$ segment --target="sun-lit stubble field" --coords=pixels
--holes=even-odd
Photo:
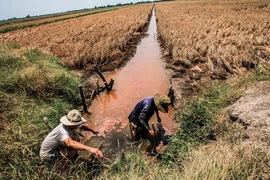
[[[254,68],[258,62],[262,63],[270,60],[270,6],[269,1],[240,1],[220,1],[198,2],[184,2],[178,1],[159,3],[156,4],[156,12],[158,23],[159,38],[163,43],[164,55],[168,57],[170,63],[176,66],[181,65],[190,68],[196,66],[196,70],[202,73],[210,73],[212,79],[226,78],[230,74],[236,74],[242,72],[241,67],[250,68]]]
[[[0,42],[5,43],[19,44],[20,46],[30,48],[39,48],[44,51],[52,54],[62,59],[63,63],[71,67],[77,67],[82,68],[88,65],[100,65],[109,64],[112,68],[118,66],[122,59],[124,48],[128,43],[136,35],[138,36],[146,25],[150,15],[153,4],[144,4],[125,8],[115,11],[91,15],[84,17],[48,24],[33,28],[28,28],[0,35]]]

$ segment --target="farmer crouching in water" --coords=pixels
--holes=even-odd
[[[97,136],[98,132],[93,130],[90,128],[85,124],[83,124],[87,121],[82,117],[80,112],[77,110],[71,110],[67,115],[62,117],[60,120],[61,123],[50,132],[46,137],[43,142],[41,146],[40,153],[40,157],[44,159],[59,159],[61,156],[60,150],[61,148],[66,146],[67,147],[67,151],[65,155],[65,157],[69,159],[74,160],[78,157],[78,150],[84,150],[88,151],[93,154],[97,157],[103,157],[102,153],[99,149],[87,146],[81,143],[74,140],[75,139],[74,130],[78,128],[79,128],[86,131],[90,131],[95,134],[96,134]]]
[[[149,126],[148,122],[155,112],[156,112],[158,122],[161,122],[161,119],[159,115],[158,111],[160,111],[164,113],[168,113],[168,107],[171,103],[170,99],[166,96],[160,96],[159,94],[155,94],[155,96],[153,96],[145,98],[138,102],[132,111],[129,115],[128,118],[129,119],[132,131],[132,136],[133,140],[137,141],[142,137],[149,135],[153,137],[155,136],[154,131],[149,128]],[[134,131],[135,128],[135,133]]]

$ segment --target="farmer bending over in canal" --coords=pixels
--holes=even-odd
[[[133,140],[137,141],[138,140],[142,137],[146,135],[150,135],[154,138],[154,131],[149,128],[149,126],[148,122],[155,112],[156,112],[158,122],[161,122],[161,119],[159,115],[158,111],[160,111],[164,113],[168,113],[168,107],[171,103],[170,99],[166,96],[160,96],[158,93],[153,96],[145,98],[138,102],[130,114],[129,113],[128,119],[129,119],[132,131],[132,136],[136,136]],[[135,128],[135,133],[134,131]]]
[[[61,123],[48,134],[42,143],[42,145],[40,151],[40,157],[44,159],[58,159],[62,156],[60,152],[61,148],[66,147],[67,150],[65,156],[69,159],[76,159],[78,156],[78,150],[84,150],[88,151],[93,154],[97,157],[103,157],[102,153],[99,149],[91,147],[88,146],[74,140],[75,138],[74,130],[78,128],[79,128],[86,131],[90,131],[95,134],[97,135],[99,131],[95,131],[90,128],[85,124],[83,124],[87,121],[82,117],[80,112],[77,110],[71,110],[67,115],[62,117],[60,120]]]

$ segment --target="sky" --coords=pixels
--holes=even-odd
[[[55,13],[64,12],[72,10],[78,10],[86,8],[94,8],[95,6],[114,5],[120,3],[127,3],[134,2],[132,3],[141,2],[144,0],[0,0],[0,20],[4,20],[15,17],[18,18],[26,17],[28,15],[33,16],[47,14]]]

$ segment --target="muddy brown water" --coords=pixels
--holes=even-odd
[[[88,141],[84,142],[88,145],[101,148],[102,152],[106,154],[111,154],[130,147],[129,139],[130,135],[129,127],[128,116],[136,104],[138,102],[145,97],[152,96],[156,93],[163,95],[168,94],[170,74],[165,70],[165,64],[161,58],[161,52],[157,38],[157,29],[155,12],[153,11],[147,34],[141,41],[137,48],[135,55],[124,67],[104,76],[108,83],[112,77],[115,82],[113,86],[113,90],[109,92],[105,91],[95,98],[88,110],[93,114],[84,117],[89,120],[88,123],[92,128],[99,131],[99,135],[95,136],[90,133],[87,136]],[[172,134],[177,128],[177,126],[173,119],[173,111],[171,107],[168,114],[160,113],[162,121],[162,125],[166,131],[166,134]],[[157,123],[155,114],[149,121],[150,128],[153,121],[156,126]],[[148,142],[141,143],[141,147],[147,148]],[[101,79],[99,82],[102,83]]]

